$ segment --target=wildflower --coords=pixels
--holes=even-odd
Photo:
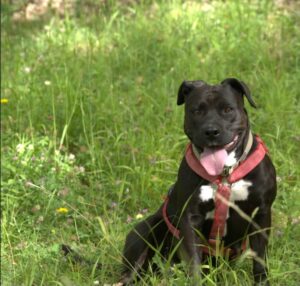
[[[132,217],[128,215],[126,221],[127,223],[131,223],[132,221]]]
[[[139,219],[143,218],[143,214],[139,213],[138,213],[135,218],[138,219]]]
[[[55,210],[57,211],[55,212],[63,214],[68,213],[69,210],[68,209],[64,207],[61,207]]]
[[[291,225],[296,225],[300,223],[300,217],[295,217],[297,218],[293,218],[291,222],[293,224]]]
[[[79,169],[78,169],[80,173],[84,173],[85,172],[85,168],[83,166],[79,166]]]
[[[35,213],[41,210],[41,206],[40,205],[36,205],[32,207],[31,211],[34,213]]]
[[[23,153],[25,150],[25,145],[21,143],[16,146],[16,151],[19,153]]]
[[[44,84],[47,86],[50,86],[51,85],[51,81],[47,80],[45,82],[44,80]]]
[[[31,72],[31,68],[29,67],[25,67],[24,70],[25,73],[30,73]]]
[[[75,155],[71,153],[69,155],[69,159],[70,161],[74,161],[75,159]]]
[[[31,150],[35,149],[34,148],[33,144],[29,144],[27,147],[27,149],[31,151]]]
[[[4,98],[1,99],[1,104],[7,104],[8,103],[8,99]]]
[[[43,216],[39,216],[37,220],[37,223],[42,223],[44,221],[44,217]]]
[[[115,202],[111,202],[111,208],[116,208],[118,204]]]

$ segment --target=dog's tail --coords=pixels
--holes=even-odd
[[[94,262],[90,260],[83,257],[75,251],[69,246],[64,244],[62,244],[61,247],[62,253],[63,251],[64,256],[69,258],[71,262],[77,263],[83,265],[85,265],[91,267],[95,267],[96,269],[100,269],[102,268],[102,264],[97,262]]]

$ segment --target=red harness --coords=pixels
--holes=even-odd
[[[224,231],[229,207],[227,202],[229,201],[231,190],[230,186],[231,184],[240,180],[253,170],[263,159],[265,155],[268,151],[264,143],[260,137],[256,136],[257,145],[256,149],[227,176],[210,176],[203,167],[193,152],[191,143],[188,144],[185,155],[185,158],[190,168],[201,177],[213,184],[217,185],[217,189],[215,199],[215,207],[213,223],[211,229],[208,242],[209,246],[203,246],[202,248],[205,253],[216,255],[218,250],[220,240],[224,235]],[[178,239],[180,239],[180,230],[175,227],[170,221],[167,215],[167,207],[169,199],[168,196],[165,200],[162,211],[164,220],[167,225],[170,232]],[[230,248],[221,248],[222,252],[230,255],[234,254],[234,250]],[[246,246],[244,241],[242,249]]]

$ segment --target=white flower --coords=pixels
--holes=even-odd
[[[33,144],[29,144],[27,147],[27,149],[31,151],[31,150],[35,149],[34,148]]]
[[[29,67],[25,67],[24,70],[25,73],[30,73],[31,72],[31,68]]]
[[[83,166],[79,166],[79,171],[80,173],[84,173],[85,172],[85,168]]]
[[[47,80],[45,82],[44,80],[44,84],[47,86],[50,86],[51,85],[51,81]]]
[[[25,145],[21,143],[17,145],[16,148],[17,152],[19,153],[23,153],[25,150]]]
[[[75,155],[71,153],[69,155],[69,159],[70,161],[74,161],[75,159]]]

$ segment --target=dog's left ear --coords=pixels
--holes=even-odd
[[[177,101],[177,105],[182,105],[185,101],[185,97],[195,88],[200,87],[206,84],[205,82],[201,80],[191,81],[185,81],[187,80],[183,81],[179,88],[178,93]]]
[[[227,84],[229,85],[238,92],[246,96],[247,99],[251,106],[255,108],[257,107],[253,99],[252,98],[250,91],[247,85],[243,82],[235,78],[227,78],[220,83],[223,85]]]

